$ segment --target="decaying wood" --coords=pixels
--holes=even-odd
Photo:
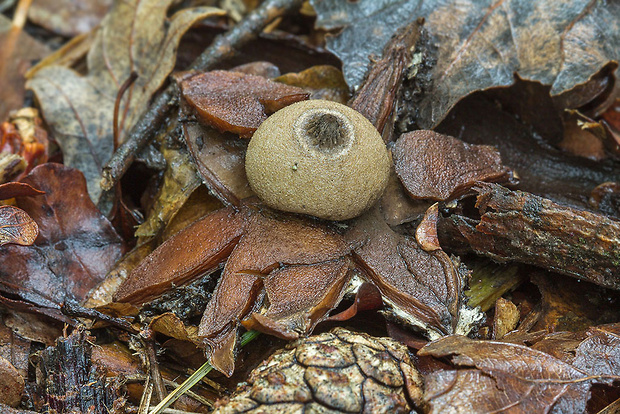
[[[110,380],[106,378],[105,372],[101,372],[91,361],[91,356],[94,338],[89,337],[84,329],[77,329],[68,337],[58,339],[55,347],[50,347],[40,353],[37,363],[37,382],[42,386],[45,400],[45,413],[86,413],[99,414],[120,413],[125,402],[122,396],[121,387],[118,377]]]
[[[352,99],[348,102],[348,106],[358,111],[371,121],[387,142],[391,141],[394,121],[393,112],[395,102],[404,74],[411,64],[415,46],[419,38],[423,20],[417,20],[401,28],[384,48],[382,58],[373,64],[360,88]]]
[[[481,215],[479,222],[460,215],[453,215],[443,221],[443,237],[440,237],[442,245],[455,245],[455,240],[464,238],[470,249],[477,253],[502,261],[511,260],[535,265],[550,270],[614,289],[620,289],[620,222],[612,220],[605,216],[560,205],[542,197],[530,193],[509,190],[499,185],[479,183],[474,189],[478,193],[476,205]]]

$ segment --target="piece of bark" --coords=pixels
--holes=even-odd
[[[94,338],[89,337],[87,331],[77,328],[70,336],[58,339],[55,347],[49,347],[39,355],[37,366],[37,383],[42,384],[46,403],[43,411],[53,413],[71,413],[78,412],[94,414],[120,413],[125,400],[121,392],[121,383],[116,379],[108,380],[105,373],[92,363],[91,358]]]
[[[531,264],[613,289],[620,289],[620,222],[612,220],[605,216],[560,205],[549,200],[526,192],[509,190],[499,185],[479,183],[474,189],[478,193],[476,205],[481,215],[479,222],[460,215],[453,215],[443,221],[440,242],[444,245],[448,245],[459,248],[457,239],[464,239],[469,248],[477,253],[501,261],[511,260]]]
[[[348,105],[359,112],[371,121],[384,138],[384,142],[391,142],[393,127],[395,119],[393,111],[397,94],[406,71],[412,64],[412,58],[415,46],[419,38],[423,20],[417,20],[402,28],[385,46],[381,59],[375,62],[368,72],[362,85],[353,98],[349,101]]]

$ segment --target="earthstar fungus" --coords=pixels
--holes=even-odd
[[[342,104],[321,100],[310,100],[292,104],[270,116],[255,132],[249,144],[246,156],[246,171],[248,180],[253,190],[266,205],[279,210],[310,215],[329,220],[346,220],[358,216],[377,201],[386,187],[390,169],[390,162],[386,148],[380,135],[373,125],[358,112]]]

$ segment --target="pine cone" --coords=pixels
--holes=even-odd
[[[246,384],[237,389],[232,397],[220,400],[214,413],[220,414],[241,413],[357,413],[407,413],[420,404],[422,395],[422,378],[412,363],[406,346],[387,338],[377,338],[366,334],[352,332],[339,327],[330,332],[299,340],[288,345],[285,349],[278,351],[265,361],[251,373]]]

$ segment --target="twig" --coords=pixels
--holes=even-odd
[[[227,32],[217,37],[213,42],[189,67],[193,70],[207,70],[223,60],[233,55],[234,51],[250,41],[266,26],[278,17],[301,6],[304,0],[266,0],[256,9],[250,13],[240,22]],[[156,99],[149,109],[133,127],[129,133],[125,142],[115,153],[103,170],[102,175],[101,186],[104,191],[109,191],[125,172],[133,161],[137,152],[150,141],[176,104],[175,90],[173,85],[169,85]]]
[[[162,401],[165,397],[167,393],[165,388],[163,379],[160,372],[154,345],[154,332],[148,328],[140,332],[140,337],[142,338],[145,349],[146,358],[148,362],[148,368],[150,376],[158,402]]]
[[[28,11],[33,0],[20,0],[16,8],[13,19],[12,24],[13,28],[20,30],[22,29],[26,21],[27,17]]]
[[[63,303],[61,310],[64,315],[75,317],[81,317],[96,320],[100,320],[118,328],[133,334],[137,334],[138,332],[129,322],[124,319],[112,317],[94,309],[86,308],[82,306],[74,300],[68,299]]]
[[[129,87],[136,81],[138,77],[138,73],[134,70],[120,87],[115,101],[113,117],[113,130],[114,150],[117,150],[120,143],[119,130],[119,118],[120,106],[123,96]]]

